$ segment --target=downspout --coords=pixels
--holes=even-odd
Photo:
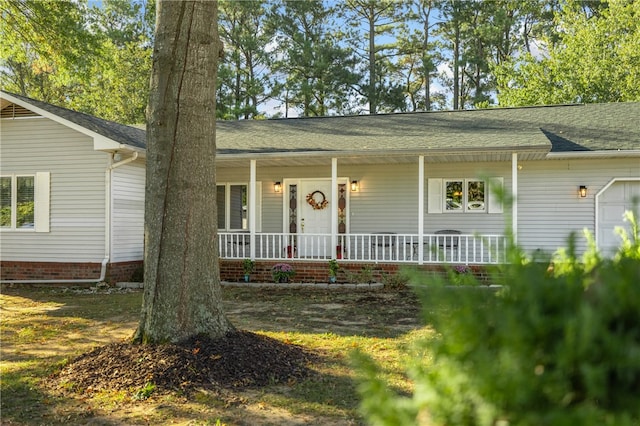
[[[110,258],[111,207],[111,172],[116,168],[134,161],[139,157],[138,152],[134,152],[132,156],[119,162],[113,163],[114,153],[110,157],[110,164],[105,171],[105,254],[101,264],[100,276],[96,279],[62,279],[30,280],[0,280],[1,284],[47,284],[58,283],[62,284],[73,283],[93,283],[102,282],[106,275],[107,265]]]

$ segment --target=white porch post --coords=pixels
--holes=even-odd
[[[256,252],[256,247],[255,243],[256,239],[256,210],[257,204],[256,175],[256,160],[252,159],[250,162],[250,174],[249,193],[250,195],[248,205],[248,213],[250,237],[250,256],[252,260],[255,260]]]
[[[331,199],[333,204],[334,204],[331,208],[331,253],[332,259],[337,259],[337,241],[338,219],[337,201],[338,199],[337,176],[337,158],[333,157],[332,159],[331,180]]]
[[[512,196],[513,200],[512,209],[512,232],[514,240],[517,244],[517,234],[518,228],[517,224],[518,216],[518,204],[517,200],[518,190],[518,157],[517,153],[512,153]]]
[[[419,264],[423,264],[424,258],[424,248],[423,244],[424,238],[424,184],[425,180],[424,159],[424,155],[419,156],[418,173],[418,242],[417,251]]]

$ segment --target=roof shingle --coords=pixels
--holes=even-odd
[[[434,112],[262,120],[218,121],[216,136],[218,152],[222,154],[272,154],[292,152],[378,152],[429,151],[515,150],[532,150],[548,152],[567,152],[640,150],[640,102],[567,105]],[[146,147],[146,138],[144,130],[109,121],[18,95],[10,95],[118,142],[140,148]]]

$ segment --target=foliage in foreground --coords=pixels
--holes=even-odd
[[[571,243],[567,251],[555,253],[552,264],[529,260],[515,247],[510,251],[512,262],[493,277],[504,287],[496,293],[475,288],[447,288],[434,282],[417,288],[422,300],[444,298],[456,308],[432,313],[424,311],[424,319],[436,328],[439,338],[421,342],[408,372],[416,385],[412,397],[399,396],[391,391],[379,377],[379,367],[362,353],[354,355],[364,376],[359,389],[362,396],[361,409],[371,424],[502,425],[631,425],[640,422],[638,395],[640,388],[640,241],[637,223],[630,213],[626,217],[631,223],[631,236],[619,230],[623,242],[614,259],[603,259],[592,242],[586,254],[579,260]],[[434,359],[429,364],[423,354],[432,351]]]

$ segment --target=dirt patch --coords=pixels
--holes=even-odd
[[[217,420],[230,426],[257,425],[297,426],[306,424],[340,426],[364,424],[358,413],[359,398],[356,389],[356,373],[349,362],[349,353],[358,346],[385,364],[389,379],[407,390],[411,386],[400,370],[399,348],[408,346],[422,327],[419,304],[412,291],[376,289],[366,292],[345,290],[299,289],[223,288],[225,312],[237,330],[247,330],[233,342],[235,352],[215,341],[176,347],[142,347],[127,345],[138,325],[142,291],[10,288],[0,294],[2,344],[0,348],[0,366],[3,370],[1,407],[3,424],[37,425],[98,424],[214,424]],[[145,400],[147,383],[152,383],[157,388]]]
[[[215,340],[204,337],[187,341],[181,344],[145,345],[118,343],[101,347],[81,356],[65,367],[55,379],[58,384],[66,384],[79,392],[110,390],[127,390],[144,388],[148,383],[152,383],[158,391],[180,390],[188,394],[190,390],[202,388],[246,388],[281,383],[291,384],[312,374],[308,364],[318,357],[298,346],[246,331],[237,331]]]

